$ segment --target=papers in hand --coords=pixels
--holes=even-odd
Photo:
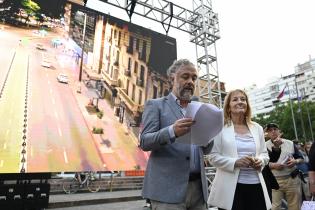
[[[195,144],[195,145],[204,146],[208,144],[223,128],[223,111],[217,107],[211,104],[206,104],[206,103],[191,101],[193,102],[189,103],[186,109],[186,113],[185,117],[190,117],[196,122],[191,127],[190,132],[182,136],[178,137],[176,141],[180,143]]]

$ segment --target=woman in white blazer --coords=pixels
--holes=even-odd
[[[234,210],[267,210],[271,209],[271,203],[263,177],[261,172],[264,166],[268,164],[269,158],[265,143],[263,128],[259,125],[251,120],[251,110],[247,95],[243,90],[237,89],[229,92],[225,99],[224,106],[224,127],[220,134],[215,137],[214,146],[210,154],[210,163],[216,167],[216,174],[213,182],[208,200],[208,205],[219,207],[219,209]]]

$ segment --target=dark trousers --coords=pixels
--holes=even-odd
[[[233,204],[232,210],[266,210],[266,206],[263,191],[261,184],[242,184],[238,183],[236,187]],[[219,210],[225,210],[220,208],[219,208]]]

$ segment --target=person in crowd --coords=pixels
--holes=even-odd
[[[269,166],[277,181],[279,185],[279,190],[272,190],[272,210],[280,210],[281,208],[282,199],[286,199],[288,210],[299,210],[301,206],[302,195],[301,192],[301,180],[296,165],[302,162],[303,158],[297,150],[292,141],[282,138],[282,134],[279,127],[276,123],[267,123],[265,130],[268,134],[269,139],[266,143],[267,148],[270,153],[270,159]]]
[[[265,165],[268,164],[269,158],[266,147],[263,128],[258,124],[251,120],[251,109],[247,95],[243,90],[237,89],[229,92],[225,98],[224,105],[224,127],[220,134],[214,138],[214,146],[209,156],[211,164],[216,167],[216,174],[210,192],[208,203],[212,206],[220,207],[218,209],[235,210],[265,210],[271,208],[271,204],[264,179],[261,172]]]
[[[302,157],[304,159],[299,163],[297,165],[297,169],[301,171],[303,175],[303,179],[301,183],[302,191],[301,190],[302,196],[302,200],[310,200],[311,197],[309,191],[308,172],[309,165],[308,167],[309,160],[308,155],[306,152],[304,143],[296,142],[294,142],[294,144],[296,147],[296,148]]]
[[[140,147],[145,151],[151,151],[147,166],[143,185],[142,196],[151,201],[152,209],[161,210],[169,210],[173,209],[180,210],[206,210],[207,189],[207,183],[205,175],[203,155],[210,152],[212,145],[208,144],[203,147],[191,144],[184,144],[177,141],[177,138],[189,132],[190,128],[194,123],[193,119],[185,117],[186,108],[192,97],[195,89],[195,83],[197,79],[197,71],[193,63],[186,59],[181,59],[174,62],[169,68],[167,72],[172,85],[172,92],[167,96],[161,98],[148,100],[145,106],[142,118],[142,124],[143,128],[140,135]]]
[[[275,177],[271,171],[271,169],[270,169],[268,164],[263,168],[262,172],[265,182],[268,192],[268,194],[271,201],[272,199],[272,189],[279,189],[279,185]]]
[[[299,143],[295,144],[296,147],[301,154],[303,158],[303,162],[299,163],[297,167],[302,171],[304,172],[302,173],[307,173],[308,171],[308,167],[307,167],[309,160],[308,155],[306,151],[306,145],[303,143]],[[306,144],[308,144],[307,142]]]
[[[309,161],[309,157],[310,149],[312,145],[313,141],[311,140],[312,141],[307,141],[304,146],[304,150],[307,155],[308,159],[308,163]]]
[[[309,173],[308,171],[309,179],[310,193],[313,195],[315,195],[315,145],[314,140],[309,151]]]

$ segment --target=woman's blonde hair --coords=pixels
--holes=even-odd
[[[245,113],[245,119],[247,124],[249,124],[252,122],[251,119],[251,107],[249,103],[248,97],[245,91],[240,89],[234,89],[236,90],[229,91],[225,98],[224,103],[224,125],[230,125],[231,123],[231,116],[230,103],[232,94],[238,92],[244,95],[246,99],[247,107],[247,109]]]

